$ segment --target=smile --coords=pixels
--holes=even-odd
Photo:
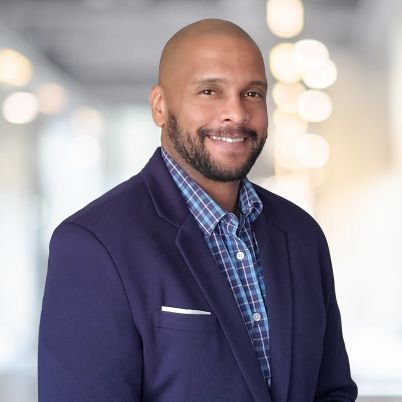
[[[235,143],[244,142],[245,138],[243,137],[235,138],[227,137],[223,137],[215,136],[211,135],[210,138],[214,140],[226,142],[231,143]]]

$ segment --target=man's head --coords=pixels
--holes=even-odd
[[[162,145],[171,156],[192,176],[222,182],[238,180],[246,176],[261,151],[267,136],[267,120],[266,97],[267,87],[264,63],[258,47],[246,32],[231,22],[214,19],[209,19],[196,22],[187,26],[175,34],[167,43],[162,53],[159,69],[159,84],[153,88],[150,97],[153,117],[157,125],[162,128]]]

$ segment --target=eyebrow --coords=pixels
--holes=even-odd
[[[191,80],[191,84],[197,85],[212,84],[227,84],[229,81],[226,79],[222,78],[218,78],[210,77],[212,78],[208,78],[196,79],[192,81]],[[247,86],[260,86],[266,90],[268,86],[266,81],[260,80],[254,80],[249,82]]]

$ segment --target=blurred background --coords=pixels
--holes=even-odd
[[[270,87],[269,104],[269,141],[251,175],[255,182],[292,200],[313,215],[324,229],[331,249],[339,303],[343,319],[344,333],[354,378],[359,385],[361,401],[402,401],[402,2],[395,0],[155,0],[0,0],[0,402],[32,402],[37,400],[36,375],[36,354],[38,326],[50,235],[61,220],[110,188],[138,172],[159,144],[159,132],[153,123],[148,106],[148,93],[156,79],[159,56],[167,39],[181,27],[196,20],[211,17],[228,19],[240,25],[256,40],[264,55]]]

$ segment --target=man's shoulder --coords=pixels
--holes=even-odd
[[[123,182],[117,185],[69,217],[62,222],[75,223],[82,226],[90,225],[91,226],[100,226],[96,224],[107,224],[114,221],[116,224],[122,221],[145,214],[152,208],[153,203],[146,182],[152,180],[153,177],[161,175],[163,164],[158,147],[147,163],[140,172]]]
[[[126,220],[129,215],[133,217],[144,212],[144,206],[150,204],[144,181],[141,174],[138,174],[117,185],[70,216],[66,218],[63,222],[71,223],[90,228],[94,228],[106,225],[116,224],[120,221]]]

